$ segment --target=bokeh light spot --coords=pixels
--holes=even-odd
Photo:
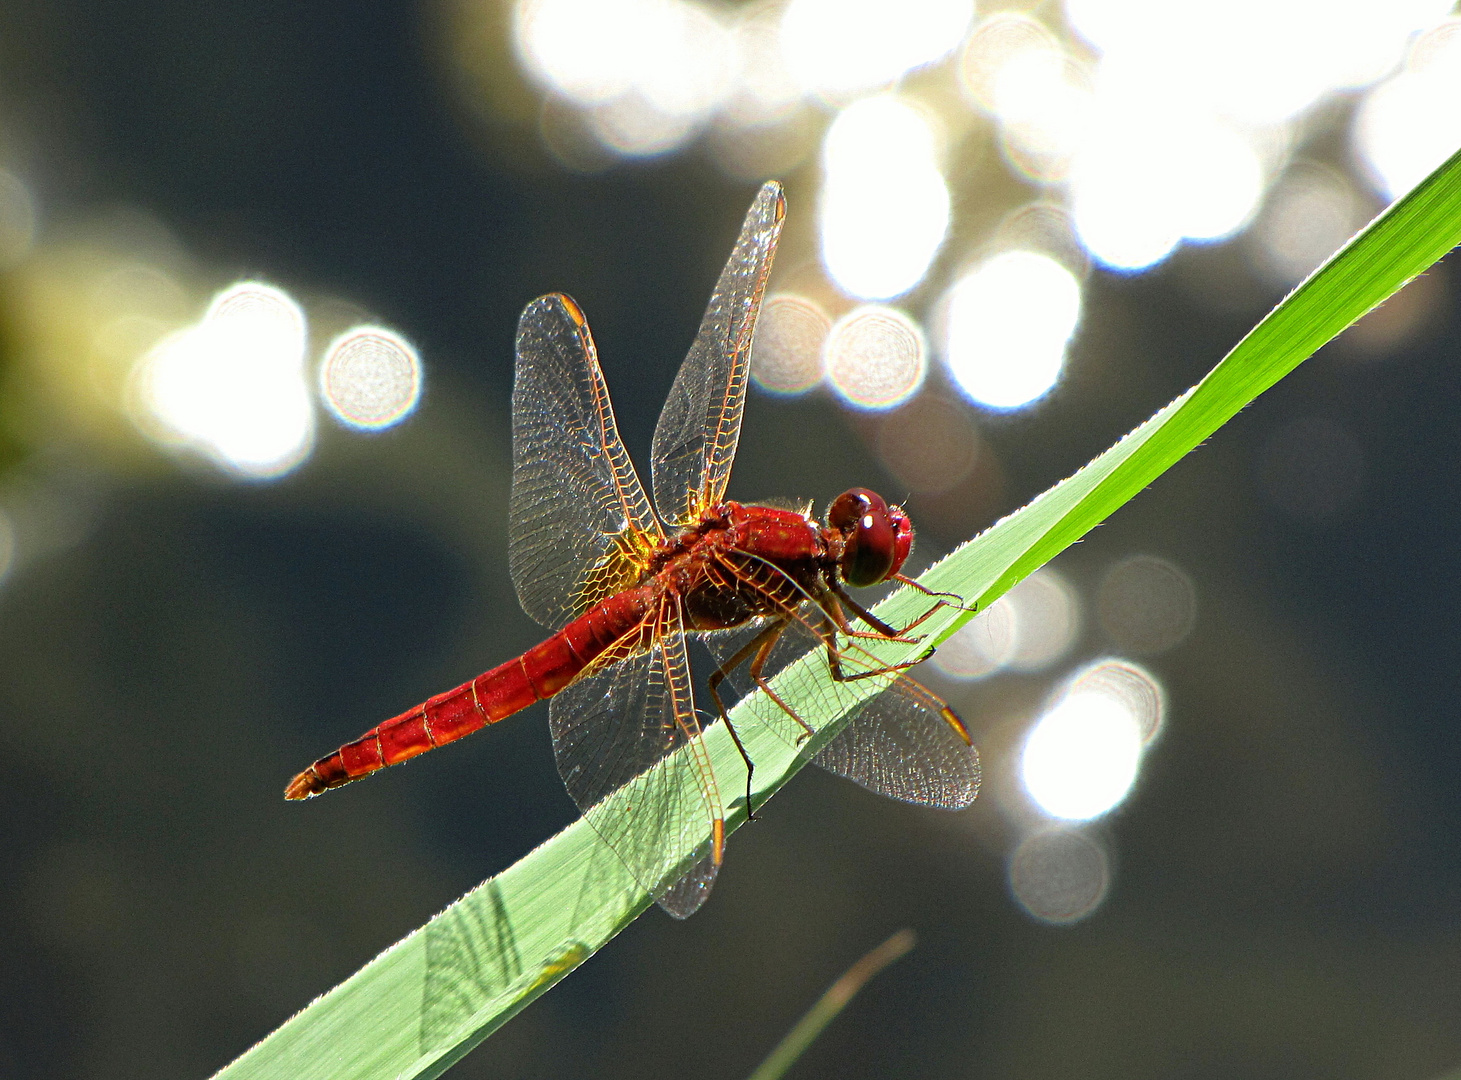
[[[675,150],[689,140],[697,128],[692,119],[661,111],[635,90],[590,110],[586,117],[589,128],[604,147],[626,157],[651,157]]]
[[[691,138],[733,90],[737,71],[732,33],[711,10],[690,0],[520,0],[515,9],[515,42],[524,67],[552,91],[588,112],[588,125],[606,148],[625,156],[649,156],[673,150]]]
[[[1075,233],[1074,224],[1068,209],[1062,204],[1047,199],[1024,204],[1010,211],[1000,222],[991,237],[991,251],[1022,251],[1046,255],[1065,268],[1079,281],[1089,271],[1090,259]]]
[[[985,678],[1002,669],[1014,653],[1016,634],[1013,609],[1002,597],[943,642],[929,662],[945,675],[960,680],[976,680]]]
[[[1062,574],[1047,565],[1036,571],[1009,591],[1001,600],[1011,606],[1015,631],[1015,647],[1007,662],[1011,668],[1027,672],[1042,670],[1063,656],[1073,644],[1080,630],[1081,618],[1080,602],[1074,589]]]
[[[1024,837],[1012,854],[1007,868],[1011,893],[1028,914],[1040,921],[1057,925],[1074,923],[1090,915],[1098,908],[1109,892],[1111,875],[1109,860],[1103,847],[1091,838],[1077,831],[1064,829],[1049,829]]]
[[[144,429],[163,440],[192,447],[229,471],[246,478],[274,478],[294,468],[307,456],[313,441],[314,421],[304,370],[305,319],[301,308],[281,290],[256,282],[244,282],[218,293],[201,322],[162,340],[143,359],[138,370],[140,397],[145,410]]]
[[[904,487],[916,492],[935,493],[949,490],[965,479],[973,469],[979,453],[979,440],[967,407],[924,393],[886,416],[878,431],[876,442],[879,457]]]
[[[1413,45],[1405,70],[1371,92],[1355,116],[1353,135],[1354,150],[1381,194],[1392,199],[1408,191],[1461,146],[1461,19],[1449,19],[1420,37]]]
[[[1146,669],[1127,660],[1107,658],[1095,662],[1071,676],[1066,685],[1065,693],[1069,695],[1086,694],[1102,694],[1114,699],[1132,718],[1140,731],[1144,747],[1150,745],[1160,732],[1165,720],[1166,701],[1165,692],[1158,680]]]
[[[1078,236],[1093,258],[1110,268],[1127,271],[1141,270],[1166,258],[1181,240],[1180,228],[1170,215],[1162,213],[1161,173],[1164,169],[1163,145],[1175,123],[1159,125],[1136,109],[1107,105],[1071,167],[1069,199]]]
[[[1232,127],[1211,116],[1191,117],[1172,144],[1171,189],[1178,230],[1186,241],[1213,241],[1226,238],[1247,225],[1257,210],[1265,188],[1264,167],[1253,144]]]
[[[1065,360],[1066,348],[1080,321],[1081,289],[1071,272],[1050,257],[1029,251],[1008,251],[995,256],[954,284],[945,298],[943,358],[956,384],[972,401],[996,409],[1014,409],[1028,404],[1046,394],[1057,383]]]
[[[868,300],[889,299],[912,290],[922,279],[946,237],[950,218],[950,197],[938,165],[937,139],[924,112],[895,97],[887,95],[860,100],[842,111],[829,129],[823,143],[823,180],[819,219],[823,263],[832,280],[848,295]]]
[[[1161,86],[1163,95],[1221,109],[1235,119],[1248,124],[1277,124],[1297,116],[1327,92],[1363,85],[1384,75],[1401,56],[1411,34],[1434,23],[1448,12],[1451,0],[1389,0],[1336,5],[1318,0],[1234,0],[1219,6],[1142,0],[1066,0],[1066,14],[1072,26],[1109,60],[1114,58],[1137,70],[1136,77],[1149,86]]]
[[[926,373],[926,352],[923,336],[917,324],[900,310],[878,305],[867,305],[850,311],[832,326],[826,342],[825,362],[827,378],[838,395],[849,404],[862,409],[888,409],[911,397],[920,388]]]
[[[820,383],[823,377],[824,350],[830,327],[829,318],[814,301],[794,294],[782,293],[768,297],[762,307],[757,324],[751,360],[751,376],[757,385],[771,393],[788,395],[803,393]]]
[[[743,7],[733,30],[735,51],[738,62],[737,84],[722,114],[722,119],[734,125],[763,126],[785,117],[802,104],[803,88],[789,70],[781,44],[781,9],[773,3],[761,2]]]
[[[636,70],[635,85],[651,105],[668,115],[700,120],[720,106],[732,89],[735,75],[732,34],[708,8],[686,0],[656,0],[649,6],[653,16],[638,28],[642,50]]]
[[[1188,635],[1195,621],[1196,605],[1195,589],[1189,577],[1178,567],[1167,560],[1148,555],[1134,555],[1119,562],[1106,573],[1097,591],[1097,610],[1100,623],[1112,640],[1124,650],[1143,655],[1154,655],[1176,646]]]
[[[983,27],[972,41],[965,55],[964,88],[998,120],[1000,145],[1007,161],[1016,171],[1039,182],[1050,184],[1066,180],[1072,157],[1086,137],[1095,102],[1088,67],[1069,56],[1052,35],[1032,19],[1010,13],[997,13]],[[989,53],[986,64],[976,66],[978,53]]]
[[[980,679],[1007,668],[1029,673],[1046,669],[1069,650],[1079,633],[1081,620],[1080,603],[1074,589],[1059,572],[1047,566],[1035,571],[944,642],[930,662],[950,677],[969,680]]]
[[[1265,168],[1256,146],[1242,131],[1211,111],[1152,95],[1147,85],[1112,87],[1109,82],[1099,92],[1082,146],[1070,167],[1071,209],[1080,238],[1093,257],[1113,270],[1138,271],[1165,259],[1182,240],[1213,241],[1230,235],[1248,224],[1259,204],[1265,187]]]
[[[876,0],[791,0],[781,25],[781,47],[789,70],[806,90],[835,98],[889,84],[909,70],[932,62],[958,47],[973,16],[973,0],[903,0],[895,5]]]
[[[420,396],[422,376],[419,356],[411,345],[393,331],[373,326],[360,326],[351,329],[334,340],[328,348],[320,370],[321,397],[331,413],[345,425],[365,429],[380,429],[398,423],[415,408]]]
[[[1105,693],[1074,690],[1066,694],[1038,720],[1026,740],[1020,760],[1020,774],[1026,790],[1038,806],[1050,816],[1071,821],[1089,820],[1107,813],[1125,798],[1136,778],[1144,739],[1140,724],[1123,702]]]
[[[1292,166],[1270,192],[1252,236],[1254,261],[1260,274],[1275,284],[1286,288],[1298,283],[1330,256],[1363,225],[1365,211],[1362,202],[1347,178],[1327,166],[1301,161]]]
[[[634,0],[522,0],[515,10],[515,37],[519,53],[526,67],[559,94],[585,105],[607,101],[625,92],[631,84],[632,72],[625,60],[636,51],[634,42],[639,4]]]
[[[1028,15],[1012,11],[997,11],[982,19],[968,37],[961,54],[959,72],[961,88],[973,103],[991,114],[998,112],[1002,77],[1008,67],[1030,55],[1041,56],[1060,53],[1060,45],[1054,34],[1040,21]]]

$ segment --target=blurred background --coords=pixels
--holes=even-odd
[[[234,4],[0,0],[0,1077],[204,1077],[461,894],[572,820],[540,708],[419,762],[304,806],[281,800],[288,777],[347,738],[537,641],[506,574],[508,410],[516,313],[538,293],[568,290],[590,316],[627,443],[644,469],[655,417],[759,180],[786,181],[789,218],[760,332],[733,496],[829,497],[863,483],[910,507],[922,566],[1071,472],[1197,379],[1303,275],[1461,143],[1461,25],[1448,0],[1049,0],[782,0],[445,0]],[[744,1076],[838,972],[901,925],[920,934],[918,951],[877,980],[796,1067],[806,1077],[1427,1077],[1461,1059],[1461,737],[1456,715],[1461,557],[1456,544],[1458,275],[1443,263],[1327,348],[1122,511],[948,643],[923,672],[962,711],[985,755],[985,794],[960,815],[900,806],[808,769],[743,832],[708,907],[684,925],[653,911],[454,1069],[455,1077]]]

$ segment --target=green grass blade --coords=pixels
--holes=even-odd
[[[825,992],[750,1076],[747,1080],[779,1080],[819,1035],[871,978],[909,952],[916,945],[916,937],[912,929],[902,929],[860,959]]]
[[[581,820],[472,892],[302,1011],[217,1075],[232,1080],[255,1078],[392,1080],[436,1076],[611,938],[651,903],[649,898]],[[923,577],[923,584],[988,603],[1089,531],[1340,331],[1461,243],[1461,160],[1459,153],[1364,230],[1254,328],[1205,379],[1078,472],[956,551]],[[757,723],[764,702],[756,695],[738,705],[735,714],[757,767],[756,807],[798,771],[859,697],[875,692],[874,679],[850,685],[836,709],[821,708],[826,680],[825,663],[806,662],[783,671],[777,686],[820,732],[810,745],[798,749],[769,723]],[[716,725],[706,738],[723,793],[742,788],[743,767],[722,726]],[[896,622],[927,606],[927,599],[906,590],[878,608],[884,618]],[[942,640],[970,616],[948,608],[924,625],[931,640]],[[885,648],[887,662],[912,658],[923,646]],[[732,830],[744,821],[744,803],[737,800],[726,823]],[[635,798],[634,784],[613,798]]]

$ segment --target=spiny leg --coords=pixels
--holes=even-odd
[[[924,657],[896,665],[888,665],[848,676],[841,668],[842,652],[835,643],[839,626],[848,622],[845,612],[841,610],[836,594],[828,593],[817,600],[821,618],[817,627],[810,627],[823,642],[827,650],[829,669],[835,682],[853,682],[864,678],[897,675],[903,692],[920,701],[923,706],[939,716],[959,737],[965,745],[973,745],[967,729],[956,713],[937,695],[921,684],[900,673],[918,664]]]
[[[839,601],[846,601],[863,618],[876,627],[883,624],[849,597],[841,590],[839,585],[834,584],[831,590],[818,599],[818,607],[822,614],[822,625],[814,630],[826,646],[830,673],[835,682],[851,682],[893,674],[910,669],[927,658],[928,652],[910,661],[889,665],[884,665],[850,675],[842,670],[843,651],[836,645],[836,634],[839,630],[848,637],[915,644],[922,638],[909,639],[894,632],[872,634],[854,630]],[[915,626],[929,616],[931,610],[908,628]]]
[[[851,638],[883,640],[916,645],[921,638],[905,638],[906,631],[917,627],[931,612],[926,614],[901,631],[886,623],[864,608],[845,591],[840,582],[832,580],[828,590],[818,601],[825,615],[830,618],[840,632]],[[873,633],[857,630],[842,608],[843,603],[850,607],[858,617],[875,629]]]
[[[942,606],[949,606],[965,612],[978,613],[978,603],[965,604],[961,595],[952,592],[932,590],[917,581],[902,574],[896,574],[891,579],[931,597],[946,597],[952,599],[942,601]]]
[[[754,763],[745,749],[734,725],[731,721],[719,693],[719,686],[733,670],[760,650],[774,645],[786,626],[786,620],[782,619],[771,623],[734,654],[731,658],[720,664],[707,680],[709,690],[722,720],[747,768],[746,791],[747,820],[756,820],[752,805],[752,780],[754,772]]]
[[[769,697],[794,721],[803,729],[803,733],[798,739],[798,745],[815,734],[815,730],[776,693],[762,674],[766,662],[775,643],[775,638],[766,643],[757,653],[750,666],[751,677],[758,687]],[[789,625],[789,618],[785,618],[780,621],[777,636]]]
[[[862,606],[846,592],[840,582],[834,581],[829,585],[836,597],[851,608],[861,620],[873,627],[879,633],[874,635],[852,629],[849,620],[846,626],[838,626],[850,637],[879,637],[901,643],[917,643],[920,638],[907,638],[907,634],[918,627],[942,607],[958,607],[962,610],[969,610],[959,606],[940,601],[902,629],[897,629],[883,621]]]

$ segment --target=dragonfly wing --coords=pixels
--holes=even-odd
[[[961,809],[973,802],[978,792],[981,775],[979,756],[960,723],[937,698],[912,679],[899,674],[886,689],[866,702],[853,716],[844,729],[815,755],[812,762],[837,775],[843,776],[872,791],[906,802],[947,809]]]
[[[887,687],[881,693],[854,706],[857,684],[828,682],[815,691],[817,712],[853,710],[847,725],[813,757],[813,763],[871,790],[903,801],[950,809],[964,808],[976,798],[980,781],[980,760],[960,720],[934,695],[907,675],[886,676]],[[814,628],[824,626],[824,617],[813,603],[804,603],[785,622],[785,628],[765,657],[761,676],[768,681],[786,666],[813,651],[826,651]],[[719,664],[726,665],[771,622],[765,618],[741,628],[704,635],[705,643]],[[848,675],[877,669],[877,662],[867,651],[843,638],[842,665]],[[766,702],[757,711],[784,739],[797,740],[800,729],[772,703]],[[741,695],[754,689],[749,658],[729,672],[729,681]]]
[[[720,864],[713,851],[707,851],[695,866],[686,873],[657,899],[659,906],[675,918],[684,919],[695,913],[707,898],[717,876]]]
[[[695,911],[708,894],[721,860],[723,813],[696,716],[678,607],[668,601],[646,625],[637,641],[624,646],[629,655],[584,675],[553,697],[550,707],[550,724],[557,765],[569,794],[598,834],[669,913],[682,919]],[[631,787],[612,800],[608,798],[627,785]]]
[[[587,321],[574,301],[562,294],[550,294],[528,304],[519,321],[513,407],[513,468],[509,520],[510,571],[522,606],[536,621],[556,630],[598,601],[635,581],[661,531],[619,434]]]
[[[722,500],[736,449],[746,393],[752,336],[786,209],[780,185],[770,181],[763,186],[748,213],[734,249],[716,284],[695,340],[675,380],[657,425],[652,448],[652,476],[656,506],[665,522],[685,526],[697,521],[701,510]]]

